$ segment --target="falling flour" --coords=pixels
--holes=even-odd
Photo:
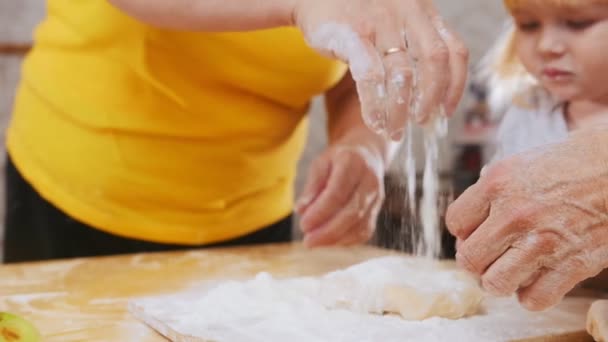
[[[406,141],[406,151],[405,171],[407,179],[407,189],[408,193],[407,200],[408,201],[407,205],[410,210],[410,220],[409,224],[413,227],[415,224],[417,216],[416,191],[416,162],[414,156],[413,144],[414,136],[413,125],[414,124],[410,123],[407,128]],[[410,240],[415,241],[413,235]]]
[[[408,125],[406,137],[406,169],[408,193],[408,201],[407,205],[410,209],[410,226],[414,227],[418,217],[420,217],[422,228],[421,234],[416,234],[415,229],[411,230],[412,249],[416,255],[423,255],[429,258],[438,258],[441,251],[441,233],[439,227],[438,198],[439,186],[438,166],[439,150],[439,139],[445,137],[447,130],[447,120],[442,107],[438,113],[433,113],[432,118],[424,129],[424,144],[426,157],[425,162],[423,180],[423,194],[419,216],[417,212],[416,195],[416,164],[413,154],[413,122]],[[361,96],[363,91],[358,82],[368,80],[375,74],[374,66],[383,65],[376,54],[370,54],[360,36],[353,30],[349,26],[335,23],[326,23],[313,30],[305,30],[308,42],[313,47],[337,57],[344,61],[348,61],[353,78],[358,84],[358,90]],[[418,85],[418,74],[413,72],[411,113],[417,113],[420,106],[421,94]],[[371,115],[364,115],[367,124],[376,131],[382,131],[386,122]],[[376,85],[374,97],[378,99],[386,99],[386,90],[383,83]],[[405,80],[402,75],[398,75],[391,81],[397,84],[405,85]],[[449,35],[449,31],[439,22],[442,36]],[[412,58],[409,63],[417,70],[417,62]],[[396,101],[401,104],[405,99],[400,98]],[[363,101],[362,107],[366,107],[367,102]],[[402,238],[395,235],[394,239]]]
[[[425,161],[422,188],[423,193],[419,213],[416,201],[416,161],[414,155],[413,142],[414,138],[412,122],[408,127],[405,144],[405,172],[407,180],[407,205],[410,209],[409,214],[411,219],[409,223],[412,227],[416,227],[419,217],[422,225],[420,234],[416,234],[413,228],[411,237],[412,249],[415,255],[431,258],[439,258],[441,251],[441,232],[439,222],[438,198],[439,194],[439,172],[438,168],[439,154],[439,141],[447,135],[447,118],[442,108],[438,115],[434,115],[423,129],[423,135],[425,154]]]
[[[421,251],[425,256],[434,258],[438,257],[441,251],[441,233],[439,223],[438,201],[439,191],[439,175],[438,170],[439,148],[439,140],[447,135],[447,118],[442,111],[438,116],[434,117],[429,126],[425,128],[424,139],[426,158],[423,179],[423,195],[421,209],[421,217],[423,232],[423,246]]]

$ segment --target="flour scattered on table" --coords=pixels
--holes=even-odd
[[[425,276],[421,266],[410,266],[411,259],[387,257],[373,260],[321,277],[278,279],[266,273],[260,273],[253,279],[245,281],[230,281],[204,288],[192,289],[175,294],[134,300],[129,305],[130,313],[172,341],[219,342],[325,342],[360,342],[445,341],[504,341],[531,336],[540,336],[544,322],[556,318],[527,312],[520,308],[515,299],[501,299],[485,305],[486,314],[475,315],[457,320],[436,317],[420,321],[404,319],[398,315],[371,314],[367,311],[380,313],[385,311],[402,313],[406,304],[421,305],[410,301],[438,293],[445,294],[438,303],[458,299],[459,287],[468,288],[468,284],[453,280],[448,272],[437,278],[430,274],[443,271],[436,269]],[[574,315],[565,319],[564,331],[585,325]],[[404,297],[393,298],[374,278],[382,279]],[[395,267],[393,275],[378,269],[378,263]],[[331,297],[341,288],[345,291],[346,297]],[[411,280],[398,273],[411,270]],[[447,292],[452,284],[454,292]],[[359,277],[367,272],[369,277]],[[389,307],[396,302],[398,307]]]

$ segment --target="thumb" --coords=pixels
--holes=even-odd
[[[306,182],[302,193],[296,204],[295,210],[300,215],[302,215],[310,205],[319,195],[325,187],[331,171],[331,161],[325,156],[321,156],[314,161],[309,171],[308,178]]]

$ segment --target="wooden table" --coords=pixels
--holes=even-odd
[[[314,275],[350,265],[376,256],[385,255],[390,252],[368,247],[359,247],[351,249],[328,249],[309,251],[296,244],[243,248],[237,248],[170,253],[148,254],[9,265],[0,266],[0,310],[19,314],[34,322],[44,336],[45,341],[161,341],[166,341],[150,329],[130,316],[126,310],[127,301],[132,298],[177,291],[210,280],[247,278],[261,271],[269,271],[278,276]]]
[[[248,278],[261,271],[268,271],[278,277],[316,275],[357,263],[367,259],[392,253],[386,250],[366,247],[306,250],[298,244],[283,244],[256,247],[207,250],[184,252],[134,255],[0,266],[0,311],[7,311],[21,315],[34,322],[44,336],[44,341],[165,341],[162,337],[129,315],[126,309],[128,300],[137,297],[174,292],[212,280]]]

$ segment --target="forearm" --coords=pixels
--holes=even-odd
[[[293,8],[296,0],[107,0],[111,3],[131,16],[152,25],[165,28],[198,31],[244,31],[291,25]]]
[[[381,158],[385,169],[389,165],[393,158],[398,147],[397,143],[393,142],[381,135],[375,133],[368,128],[362,120],[360,103],[358,99],[355,86],[349,74],[336,87],[328,92],[326,96],[326,104],[328,115],[328,135],[330,145],[354,145],[361,146],[366,148]]]

